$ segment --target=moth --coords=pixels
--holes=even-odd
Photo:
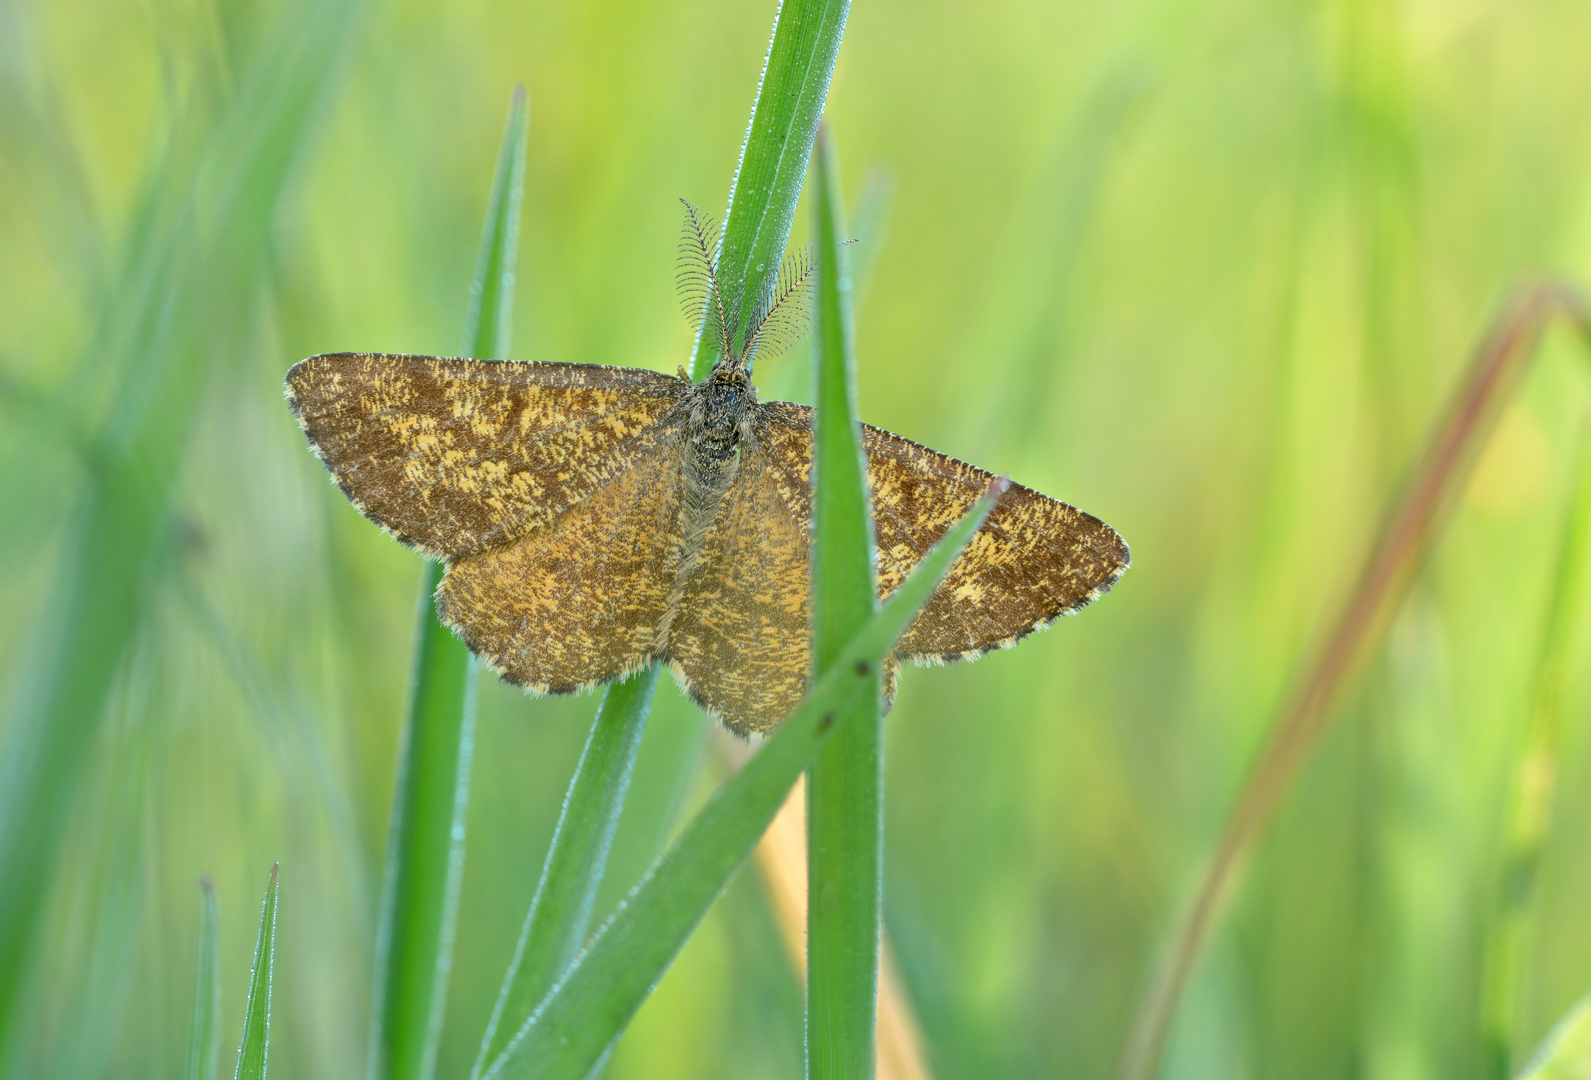
[[[745,320],[719,284],[719,227],[688,204],[678,272],[685,310],[719,355],[706,381],[619,366],[356,353],[315,355],[294,365],[286,376],[286,398],[315,453],[357,510],[400,541],[447,565],[435,598],[440,619],[504,679],[538,693],[568,694],[613,680],[653,663],[666,663],[694,700],[739,735],[768,732],[801,700],[809,683],[812,408],[760,399],[751,378],[753,363],[795,340],[804,329],[814,267],[803,252],[787,258],[772,296]],[[1111,527],[1086,512],[1012,483],[899,642],[885,669],[886,694],[892,697],[899,660],[942,664],[1006,647],[1100,597],[1129,567],[1129,547]],[[991,474],[882,429],[861,426],[874,519],[877,590],[885,598],[988,486]]]

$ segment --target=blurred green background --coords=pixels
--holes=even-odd
[[[1501,296],[1527,271],[1591,272],[1591,7],[1573,0],[1135,0],[1114,4],[857,0],[827,110],[854,205],[870,168],[893,177],[894,207],[857,320],[863,417],[1080,505],[1115,525],[1133,546],[1134,570],[1094,609],[975,665],[907,672],[887,728],[887,924],[938,1077],[1108,1076],[1149,969],[1189,896],[1287,679],[1343,598],[1378,518]],[[516,81],[532,103],[513,355],[675,370],[691,347],[672,287],[680,198],[723,207],[774,14],[772,3],[322,3],[256,0],[0,0],[0,626],[6,785],[57,760],[29,755],[41,686],[105,688],[81,713],[80,776],[32,773],[58,800],[41,866],[42,908],[2,1065],[14,1076],[172,1076],[190,1035],[200,873],[213,875],[222,903],[223,1046],[235,1046],[264,877],[282,860],[272,1075],[345,1077],[363,1072],[375,914],[421,563],[353,512],[310,455],[281,398],[281,375],[299,357],[338,349],[455,352],[502,120]],[[1262,845],[1191,987],[1171,1045],[1170,1077],[1474,1076],[1483,931],[1497,887],[1504,804],[1524,729],[1555,553],[1590,403],[1580,350],[1555,333],[1502,421],[1433,555]],[[490,679],[482,686],[466,871],[441,1076],[468,1071],[596,699],[533,700]],[[607,1077],[793,1077],[801,1060],[801,994],[755,874],[743,873],[717,906],[617,1049]],[[1591,643],[1576,620],[1558,798],[1523,997],[1528,1045],[1591,984]],[[724,771],[718,733],[664,680],[598,909],[608,910]],[[759,370],[764,397],[806,397],[809,375],[797,354]],[[106,646],[54,654],[57,639]]]

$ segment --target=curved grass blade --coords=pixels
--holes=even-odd
[[[1591,439],[1584,440],[1578,483],[1568,514],[1548,606],[1526,740],[1513,779],[1497,908],[1488,935],[1482,1015],[1485,1060],[1483,1076],[1509,1076],[1519,1015],[1524,963],[1528,948],[1541,859],[1551,825],[1563,723],[1565,682],[1568,674],[1570,639],[1579,614],[1586,569],[1586,550],[1591,541]]]
[[[478,664],[465,645],[440,623],[431,598],[444,570],[440,563],[427,561],[422,575],[415,667],[392,812],[377,947],[369,1067],[372,1080],[422,1080],[433,1075],[444,1014],[464,856],[464,834],[473,743]],[[528,107],[523,88],[515,88],[496,168],[475,280],[471,287],[464,339],[466,356],[501,358],[508,349],[519,212],[528,135]]]
[[[829,669],[817,678],[809,694],[735,777],[725,783],[597,933],[574,965],[484,1075],[489,1079],[514,1077],[523,1080],[578,1080],[588,1075],[602,1059],[774,817],[789,790],[831,731],[843,725],[848,705],[873,686],[879,666],[1007,485],[1001,479],[947,532],[900,587],[836,655]]]
[[[221,990],[218,941],[218,906],[213,885],[207,876],[200,879],[202,901],[200,939],[195,998],[195,1019],[185,1075],[188,1080],[213,1080],[218,1060],[220,1039],[219,1020]]]
[[[274,959],[274,945],[279,887],[279,863],[271,871],[263,903],[235,1074],[235,1080],[265,1080],[267,1068],[270,1008]]]
[[[520,938],[470,1076],[475,1079],[501,1051],[575,957],[586,936],[653,695],[661,669],[654,665],[608,687],[573,777]]]
[[[29,683],[8,723],[0,763],[0,1048],[7,1044],[32,943],[38,940],[40,910],[113,680],[146,613],[149,591],[170,546],[169,505],[206,385],[223,364],[249,353],[241,335],[250,327],[276,206],[334,81],[360,2],[302,2],[287,6],[251,62],[223,85],[213,123],[202,124],[192,160],[178,153],[155,174],[140,227],[131,238],[127,266],[90,339],[71,392],[98,398],[99,384],[114,376],[108,420],[92,437],[82,485],[75,494],[50,591],[35,633],[36,651],[28,660]]]
[[[775,288],[849,10],[849,0],[786,0],[780,6],[724,220],[717,274],[735,325],[732,337],[738,348],[745,340],[753,313]],[[717,358],[715,343],[698,335],[690,367],[692,379],[703,379]]]
[[[864,687],[848,704],[834,734],[817,753],[807,773],[808,855],[807,1075],[811,1080],[872,1076],[882,879],[882,720],[880,679],[876,665]],[[820,675],[829,669],[847,641],[877,609],[872,526],[855,400],[855,361],[837,160],[826,131],[819,132],[814,180],[814,238],[817,260],[816,305],[817,406],[813,482],[813,670]]]
[[[1118,1080],[1146,1080],[1155,1075],[1183,989],[1224,904],[1231,885],[1331,715],[1331,707],[1356,666],[1383,631],[1389,615],[1440,530],[1442,512],[1462,485],[1498,414],[1536,352],[1541,333],[1555,316],[1562,316],[1591,343],[1591,313],[1577,290],[1563,282],[1547,281],[1528,287],[1515,296],[1477,351],[1470,370],[1448,410],[1435,427],[1401,497],[1390,508],[1377,544],[1368,555],[1357,583],[1319,653],[1298,671],[1207,866],[1192,905],[1184,914],[1160,968],[1140,1000],[1118,1070]]]

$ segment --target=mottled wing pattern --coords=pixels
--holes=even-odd
[[[658,657],[656,631],[667,610],[678,563],[682,481],[676,452],[639,455],[624,470],[549,523],[506,544],[452,561],[437,594],[438,615],[484,660],[509,681],[543,693],[570,693],[623,675]]]
[[[316,452],[355,507],[400,540],[436,557],[458,557],[501,544],[547,523],[673,435],[664,421],[690,389],[686,381],[649,371],[600,365],[482,361],[388,354],[326,354],[301,361],[287,373],[287,399]]]
[[[676,673],[697,701],[741,735],[771,730],[797,705],[805,693],[808,675],[810,570],[804,517],[797,519],[778,487],[768,452],[755,440],[743,440],[740,467],[705,537],[695,569],[684,581],[678,611],[667,633],[667,652]]]
[[[971,657],[1013,644],[1021,637],[1081,608],[1110,588],[1130,564],[1127,545],[1112,528],[1090,515],[1021,485],[1012,484],[896,647],[897,657],[936,662]],[[877,576],[881,598],[893,592],[943,533],[971,507],[994,477],[987,472],[880,429],[862,425],[875,523]],[[789,500],[809,500],[812,410],[787,403],[771,403],[760,410],[768,431],[764,442],[776,451],[781,490]]]

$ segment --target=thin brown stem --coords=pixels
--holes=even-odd
[[[1554,315],[1563,315],[1584,335],[1591,339],[1591,314],[1577,289],[1565,282],[1547,280],[1519,289],[1481,344],[1455,398],[1434,430],[1401,495],[1393,504],[1345,608],[1312,661],[1301,668],[1273,722],[1270,735],[1247,780],[1204,875],[1194,901],[1178,928],[1157,975],[1141,1000],[1117,1073],[1119,1080],[1149,1080],[1157,1070],[1181,994],[1238,873],[1331,714],[1330,708],[1354,667],[1376,641],[1442,523],[1444,511],[1462,485],[1495,418],[1533,356],[1542,331]]]

